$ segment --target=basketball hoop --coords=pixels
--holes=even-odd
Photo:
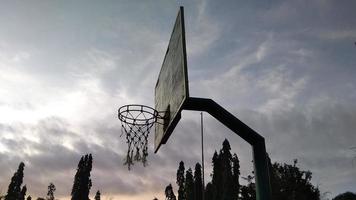
[[[184,13],[183,7],[180,7],[164,58],[154,91],[155,97],[155,107],[153,108],[147,106],[134,104],[120,107],[118,111],[118,116],[122,125],[122,133],[125,133],[128,149],[125,163],[129,170],[135,161],[140,161],[146,167],[148,153],[147,146],[149,133],[151,128],[155,123],[155,153],[158,151],[161,145],[166,143],[181,118],[181,111],[186,110],[203,111],[207,112],[221,122],[227,127],[246,141],[252,146],[256,192],[257,199],[271,200],[271,192],[268,165],[268,161],[264,137],[260,135],[233,115],[211,99],[198,98],[189,96],[187,61],[185,38]],[[171,188],[167,187],[166,194],[170,193]]]
[[[118,113],[118,117],[121,122],[122,128],[122,134],[125,134],[126,138],[126,142],[128,145],[128,149],[124,164],[127,165],[130,171],[132,165],[136,162],[142,162],[145,167],[147,164],[147,160],[146,158],[148,155],[147,145],[148,141],[148,136],[152,127],[154,123],[158,123],[162,124],[158,120],[164,119],[157,110],[148,106],[135,104],[131,104],[129,105],[125,105],[119,108]]]

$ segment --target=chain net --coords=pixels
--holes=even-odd
[[[142,162],[143,166],[147,166],[148,147],[147,149],[148,140],[148,136],[153,125],[157,120],[158,112],[154,109],[150,107],[142,105],[125,105],[120,108],[118,112],[118,116],[121,122],[122,128],[122,133],[121,135],[125,134],[126,140],[128,147],[127,155],[124,161],[124,165],[127,165],[130,171],[132,165],[136,162]]]

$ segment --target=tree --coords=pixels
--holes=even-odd
[[[173,189],[170,183],[166,188],[165,191],[166,200],[176,200],[176,197],[173,191]]]
[[[96,194],[94,198],[96,200],[100,200],[100,196],[101,194],[99,190],[96,192]]]
[[[215,195],[213,196],[216,197],[212,200],[219,200],[221,199],[222,191],[222,181],[223,183],[222,174],[222,166],[221,159],[217,152],[215,150],[212,160],[213,167],[212,178],[212,187],[213,185]]]
[[[202,180],[202,174],[201,165],[198,163],[197,162],[195,166],[194,177],[194,194],[195,200],[202,200],[202,193],[203,189]]]
[[[240,165],[238,157],[236,154],[231,154],[231,148],[229,142],[225,139],[222,146],[223,146],[219,153],[215,152],[212,159],[213,171],[211,175],[212,179],[206,186],[205,193],[205,200],[256,200],[256,186],[254,182],[254,172],[245,178],[243,177],[248,183],[245,185],[240,185],[239,179],[240,175]],[[321,200],[319,189],[311,183],[312,175],[311,171],[306,171],[299,169],[297,160],[294,160],[294,164],[287,164],[273,163],[269,160],[268,164],[272,193],[272,199],[277,200]],[[194,177],[191,168],[186,171],[184,189],[185,200],[192,200],[199,199],[199,193],[202,183],[199,187],[201,176],[201,167],[199,163],[195,166]],[[177,184],[179,185],[184,178],[182,171],[184,171],[183,161],[177,171]],[[339,195],[342,197],[335,197],[335,200],[342,200],[343,195]],[[356,194],[346,193],[348,197]]]
[[[293,165],[276,163],[272,164],[269,160],[270,181],[271,183],[272,195],[272,199],[277,200],[292,200],[296,199],[301,200],[320,200],[320,193],[319,189],[311,184],[312,173],[310,171],[306,171],[300,170],[297,164],[297,160],[294,160]],[[246,200],[255,199],[255,185],[252,181],[253,177],[248,175],[247,180],[250,183],[246,186],[241,186],[241,200]]]
[[[92,183],[90,178],[90,174],[92,167],[92,157],[91,153],[81,157],[80,162],[79,160],[77,171],[74,178],[74,181],[71,194],[72,196],[71,200],[89,200],[89,194]]]
[[[52,183],[50,183],[48,187],[47,198],[47,200],[55,200],[54,193],[56,190],[56,188],[54,184]]]
[[[216,190],[214,185],[210,182],[206,185],[205,194],[205,200],[215,200],[216,198]]]
[[[222,166],[222,186],[223,184],[222,193],[222,199],[225,200],[232,200],[233,196],[233,189],[232,162],[232,156],[230,151],[231,149],[230,145],[227,139],[226,138],[223,142],[223,146],[221,150],[220,149],[220,154]]]
[[[306,171],[300,170],[297,164],[297,160],[294,160],[293,165],[287,164],[281,165],[283,164],[275,163],[272,165],[271,176],[271,183],[273,199],[279,200],[286,199],[311,200],[320,200],[320,192],[318,188],[312,185],[311,181],[312,177],[312,173],[310,171]]]
[[[24,198],[22,193],[26,193],[26,186],[24,186],[21,190],[21,186],[23,181],[24,173],[23,173],[25,165],[22,161],[19,165],[18,169],[14,174],[8,187],[7,195],[5,196],[5,200],[18,200]]]
[[[239,180],[240,172],[240,167],[239,160],[236,154],[234,154],[232,158],[232,173],[233,171],[232,177],[232,181],[233,185],[232,186],[233,190],[232,197],[233,200],[238,200],[239,196],[240,186]]]
[[[26,197],[27,188],[25,184],[22,188],[22,189],[19,196],[19,200],[25,200],[25,195]]]
[[[254,177],[250,175],[249,175],[245,178],[244,179],[249,183],[245,186],[241,186],[241,196],[240,200],[255,200],[256,198],[255,184],[252,181]]]
[[[177,178],[176,182],[178,186],[178,200],[185,200],[184,190],[185,180],[185,175],[184,177],[185,170],[184,163],[182,160],[179,164],[179,166],[177,172]]]
[[[194,200],[194,184],[193,173],[191,168],[189,168],[186,172],[185,190],[185,199],[188,200]]]
[[[218,154],[215,150],[212,160],[213,165],[212,180],[212,186],[210,186],[209,191],[210,193],[214,192],[214,196],[215,196],[214,200],[234,200],[238,198],[239,192],[239,181],[238,181],[240,173],[239,170],[239,162],[237,156],[233,159],[232,155],[230,151],[231,149],[230,145],[227,139],[224,139],[222,146],[222,150],[221,148]],[[233,166],[235,167],[233,170]]]
[[[335,200],[356,200],[356,194],[351,192],[346,192],[338,195],[334,198],[332,199]]]

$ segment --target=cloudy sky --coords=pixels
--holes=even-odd
[[[191,96],[213,99],[266,138],[267,151],[273,161],[292,163],[293,159],[299,159],[300,168],[313,171],[313,183],[332,197],[347,190],[356,192],[356,151],[351,148],[356,146],[356,14],[356,2],[351,0],[227,1],[202,0],[190,1],[175,1],[159,0],[137,1],[9,1],[3,0],[0,6],[0,191],[5,192],[12,176],[21,160],[26,163],[24,181],[28,187],[28,193],[35,197],[46,195],[48,183],[52,182],[57,186],[56,196],[63,199],[69,197],[77,164],[82,155],[92,152],[94,159],[92,175],[93,183],[91,197],[99,188],[106,199],[151,199],[155,196],[163,200],[163,188],[170,183],[174,184],[176,170],[180,160],[185,161],[186,167],[193,167],[200,159],[199,112],[184,111],[181,120],[170,139],[157,154],[153,154],[153,136],[149,139],[149,166],[145,168],[137,163],[130,172],[123,163],[127,146],[123,137],[120,138],[120,123],[117,119],[117,108],[124,104],[137,103],[153,106],[154,88],[179,6],[185,6],[189,83]],[[214,151],[220,149],[222,141],[227,138],[240,159],[242,176],[247,176],[252,170],[250,146],[214,119],[205,114],[206,169],[205,176],[208,181],[211,170],[211,157]]]

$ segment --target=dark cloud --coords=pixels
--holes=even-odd
[[[25,161],[25,182],[33,196],[45,196],[48,183],[53,182],[57,187],[57,194],[61,197],[69,195],[78,161],[83,154],[92,153],[94,158],[93,187],[111,195],[125,194],[133,196],[146,192],[162,193],[163,187],[169,183],[173,183],[179,161],[184,160],[187,169],[200,161],[200,145],[199,114],[195,112],[183,112],[183,117],[169,140],[157,154],[153,153],[153,133],[149,142],[149,165],[145,168],[138,162],[130,172],[123,163],[127,146],[116,116],[117,107],[127,103],[139,103],[153,105],[154,87],[177,10],[176,4],[161,1],[157,2],[95,3],[79,2],[72,4],[54,3],[6,3],[0,8],[2,27],[0,34],[0,81],[1,85],[0,120],[0,159],[1,163],[0,186],[5,189],[20,161]],[[191,96],[212,98],[266,138],[267,149],[272,159],[279,162],[290,162],[297,157],[303,169],[310,169],[314,174],[314,182],[324,191],[330,191],[334,194],[352,189],[356,174],[352,161],[355,155],[350,149],[356,140],[354,132],[356,119],[355,96],[355,49],[353,44],[356,39],[354,2],[346,0],[342,3],[331,1],[286,1],[258,2],[231,1],[224,3],[209,1],[185,2],[188,60]],[[242,175],[246,176],[252,169],[252,155],[250,146],[213,118],[205,114],[206,154],[207,180],[211,170],[211,157],[215,150],[219,150],[224,139],[228,139],[241,161]]]
[[[338,180],[341,182],[349,182],[355,178],[354,168],[352,165],[352,155],[349,148],[354,145],[356,140],[354,132],[355,126],[354,121],[356,116],[355,111],[356,107],[352,104],[342,105],[338,104],[332,105],[327,102],[323,102],[310,107],[301,108],[287,112],[266,114],[250,112],[245,112],[246,120],[248,122],[266,137],[267,147],[272,159],[279,162],[290,162],[294,157],[300,161],[301,166],[312,171],[314,175],[314,183],[321,184],[321,189],[325,191],[330,191],[336,194],[342,192],[341,187],[333,187],[333,180]],[[340,172],[350,172],[349,176],[342,176]]]

